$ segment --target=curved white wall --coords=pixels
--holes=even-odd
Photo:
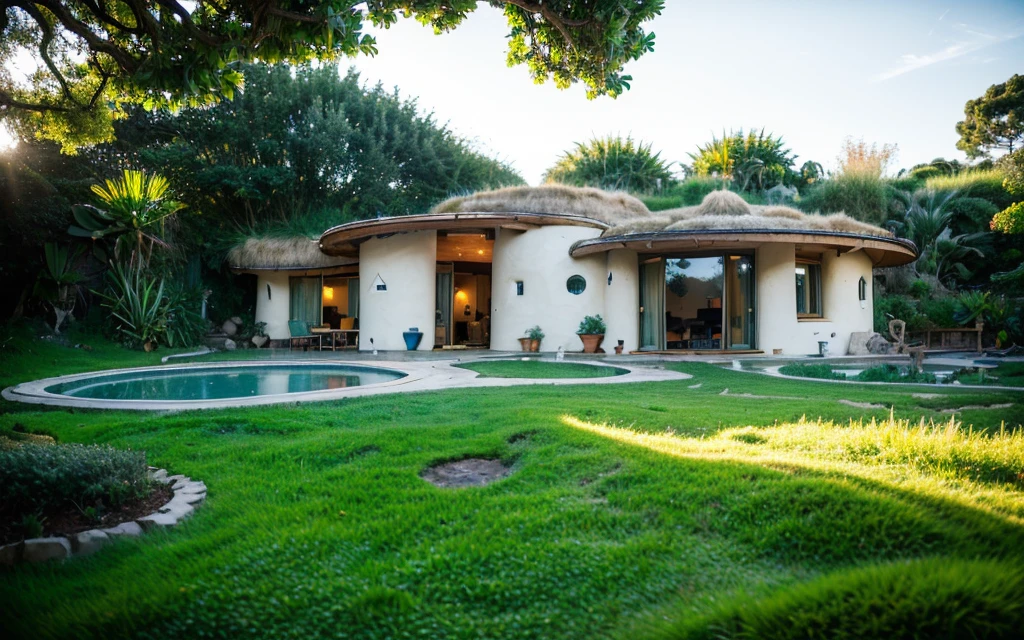
[[[402,333],[416,326],[424,335],[418,350],[432,350],[435,323],[436,257],[437,240],[435,230],[399,234],[385,238],[372,238],[360,245],[359,267],[360,305],[360,331],[359,350],[406,350]],[[376,291],[375,282],[378,274],[386,285],[387,291]]]
[[[795,247],[791,244],[774,244],[760,247],[756,253],[758,348],[768,353],[781,348],[784,355],[818,354],[818,341],[828,341],[830,355],[844,355],[848,351],[850,332],[870,331],[873,325],[871,289],[872,265],[870,258],[862,252],[850,252],[837,257],[835,251],[826,251],[822,261],[822,297],[823,319],[798,321],[796,313],[795,264]],[[862,308],[859,298],[858,283],[862,276],[867,282],[867,299]]]
[[[611,354],[618,340],[624,340],[623,354],[638,350],[639,328],[639,272],[637,252],[627,250],[613,250],[607,253],[607,270],[612,276],[612,284],[607,284],[607,274],[603,284],[605,288],[605,312],[603,316],[608,327],[604,347]]]
[[[540,325],[545,334],[541,347],[542,351],[555,351],[561,346],[567,351],[582,351],[582,343],[576,334],[580,322],[585,315],[605,314],[605,292],[607,285],[606,257],[602,253],[574,260],[569,254],[569,248],[576,241],[598,237],[601,230],[587,227],[569,226],[546,226],[522,232],[498,229],[494,245],[492,269],[491,350],[520,350],[518,340],[531,326]],[[579,295],[569,294],[565,283],[571,275],[582,275],[586,281],[586,289]],[[524,296],[516,295],[516,281],[524,281]],[[611,345],[606,344],[602,346],[611,353]]]
[[[284,340],[290,337],[288,326],[290,306],[289,273],[278,271],[257,272],[257,283],[255,321],[267,323],[266,333],[272,340]]]

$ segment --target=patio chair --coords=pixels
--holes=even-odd
[[[304,350],[308,350],[312,345],[314,340],[319,340],[319,338],[311,333],[309,329],[309,323],[298,320],[290,320],[288,324],[290,336],[289,341],[289,347],[291,351],[296,345],[302,346]]]

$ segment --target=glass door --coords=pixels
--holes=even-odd
[[[754,265],[752,256],[738,255],[729,255],[725,261],[726,289],[726,314],[728,319],[726,335],[728,339],[727,348],[741,350],[755,349],[755,340]]]
[[[452,344],[452,328],[454,285],[454,264],[438,264],[436,276],[436,293],[434,347],[438,347]]]
[[[641,264],[640,273],[640,349],[649,351],[665,349],[665,262],[659,258]]]

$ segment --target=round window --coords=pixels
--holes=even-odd
[[[586,289],[586,281],[581,275],[572,275],[567,281],[566,285],[569,292],[575,295],[581,294]]]

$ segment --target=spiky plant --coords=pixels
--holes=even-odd
[[[565,152],[543,176],[546,183],[559,183],[574,186],[587,186],[610,190],[621,190],[639,193],[652,193],[673,183],[672,163],[662,160],[660,152],[653,152],[651,144],[633,140],[631,136],[610,136],[595,138],[583,143],[577,142],[572,150]]]
[[[73,207],[73,214],[77,224],[70,227],[68,231],[71,235],[96,239],[113,238],[115,256],[120,259],[129,258],[131,262],[147,265],[155,244],[167,246],[161,237],[165,221],[184,206],[169,198],[169,183],[163,176],[125,169],[122,177],[116,180],[107,180],[101,185],[93,185],[92,190],[100,202],[100,206],[85,204]]]
[[[698,147],[697,153],[690,153],[694,173],[701,176],[717,174],[728,179],[733,179],[743,191],[763,191],[779,184],[791,184],[797,176],[792,169],[794,157],[791,151],[786,148],[781,136],[774,136],[763,129],[759,131],[752,130],[746,133],[741,129],[727,134],[723,131],[722,137],[713,136],[711,141]]]

